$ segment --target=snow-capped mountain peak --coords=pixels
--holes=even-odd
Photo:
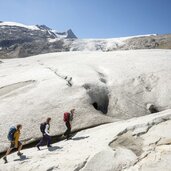
[[[71,29],[67,30],[69,31],[61,32],[57,31],[52,29],[45,25],[26,25],[21,23],[13,22],[6,22],[0,21],[0,27],[5,29],[5,28],[9,27],[7,28],[12,27],[12,28],[14,27],[18,27],[27,29],[33,31],[47,31],[49,34],[50,35],[54,38],[77,38],[74,33],[73,33]]]
[[[21,27],[32,30],[39,30],[39,28],[38,27],[34,25],[30,25],[30,26],[20,23],[14,22],[2,22],[1,20],[0,25],[1,26],[5,26],[3,27],[8,26]]]

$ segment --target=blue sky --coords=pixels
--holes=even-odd
[[[171,33],[171,0],[0,0],[0,21],[14,21],[32,25],[35,24],[44,24],[50,27],[60,31],[64,31],[71,28],[76,35],[80,38],[101,38],[120,37],[134,35],[144,34],[159,33],[157,34]]]

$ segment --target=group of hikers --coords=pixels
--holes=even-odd
[[[7,157],[14,148],[18,149],[17,155],[21,157],[24,154],[20,152],[23,146],[23,145],[19,139],[20,137],[22,126],[23,125],[19,124],[15,127],[11,127],[8,133],[8,139],[10,142],[10,146],[7,151],[4,157],[3,156],[4,163],[8,163]],[[47,145],[48,149],[49,147],[53,147],[51,145],[50,126],[51,119],[49,116],[46,120],[46,122],[40,124],[40,130],[42,134],[42,137],[40,141],[36,146],[38,150],[40,150],[40,146]],[[72,139],[71,136],[71,122],[72,122],[75,111],[75,109],[73,109],[69,112],[65,112],[63,118],[64,121],[67,128],[63,136],[67,138],[67,140]]]

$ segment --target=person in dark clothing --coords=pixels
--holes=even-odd
[[[69,121],[68,120],[65,124],[67,128],[67,129],[64,134],[64,137],[65,135],[67,139],[70,139],[71,127],[71,125]]]
[[[48,149],[49,147],[53,147],[51,145],[51,137],[49,133],[50,127],[51,118],[47,118],[46,122],[41,124],[40,128],[43,136],[41,140],[40,141],[36,146],[38,149],[39,150],[40,150],[40,146],[42,146],[46,144],[47,144]]]
[[[73,119],[73,116],[75,112],[75,109],[72,109],[69,114],[69,112],[64,113],[64,121],[67,128],[67,129],[64,134],[64,135],[67,139],[67,140],[71,139],[71,135],[70,137],[71,131],[71,123]]]

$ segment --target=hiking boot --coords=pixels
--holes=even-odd
[[[24,154],[20,152],[17,153],[18,156],[22,156]]]
[[[53,145],[48,145],[48,148],[51,148],[52,146]]]
[[[72,138],[73,137],[68,137],[67,140],[71,140]]]
[[[8,163],[7,159],[8,158],[4,157],[3,156],[4,164]]]
[[[62,139],[66,138],[66,135],[63,134],[61,137]]]
[[[36,146],[39,151],[40,151],[40,148],[37,144]]]

